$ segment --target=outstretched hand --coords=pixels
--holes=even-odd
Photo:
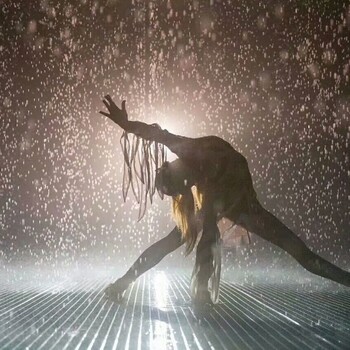
[[[99,113],[105,116],[106,116],[114,122],[121,126],[121,123],[125,122],[129,119],[128,118],[125,106],[126,101],[124,99],[122,102],[122,108],[120,109],[114,102],[110,96],[111,95],[106,95],[103,100],[103,102],[107,108],[109,112],[109,113],[103,112],[105,111],[100,111]]]

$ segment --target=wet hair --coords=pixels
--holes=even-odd
[[[193,176],[192,172],[190,167],[185,164],[182,160],[177,159],[172,162],[166,161],[157,171],[155,181],[155,185],[158,191],[165,195],[174,196],[185,193],[191,187],[191,183]]]
[[[191,189],[182,194],[177,195],[172,198],[172,215],[174,220],[181,232],[182,238],[186,245],[186,255],[190,254],[194,248],[197,240],[198,234],[196,219],[196,213],[198,209],[198,206],[196,206],[195,199]]]
[[[169,166],[169,162],[166,161],[162,166],[156,170],[155,185],[159,193],[163,195],[168,195],[170,196],[176,193],[176,188],[174,188],[173,181],[173,177]]]
[[[158,191],[166,195],[172,196],[172,215],[174,220],[181,232],[182,238],[186,244],[186,256],[193,250],[197,240],[198,234],[196,219],[196,212],[201,209],[203,196],[193,182],[194,175],[191,167],[185,164],[180,158],[170,163],[166,161],[162,167],[158,169],[155,182]]]
[[[161,168],[166,161],[166,155],[165,146],[161,144],[143,139],[135,135],[129,136],[128,132],[123,132],[120,141],[124,157],[123,180],[123,198],[125,202],[129,189],[131,188],[136,200],[139,205],[139,211],[138,218],[140,221],[145,214],[148,202],[152,203],[156,188],[154,174],[157,168]],[[159,194],[163,200],[163,194],[158,190]]]
[[[198,232],[195,217],[196,211],[200,209],[203,197],[196,187],[191,184],[189,180],[193,178],[193,174],[192,169],[179,159],[172,162],[166,161],[166,153],[164,145],[143,139],[135,135],[130,137],[128,133],[124,132],[121,138],[121,145],[123,152],[124,159],[123,180],[123,198],[125,202],[130,187],[139,205],[139,221],[144,216],[148,202],[152,203],[156,189],[163,200],[164,195],[172,196],[172,215],[176,224],[181,231],[182,237],[186,244],[186,256],[193,250],[197,240]]]

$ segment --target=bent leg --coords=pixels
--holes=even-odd
[[[137,278],[160,262],[165,256],[180,247],[183,243],[180,231],[176,226],[168,235],[155,243],[145,250],[138,258],[126,273],[122,277],[112,284],[105,290],[106,294],[113,298],[118,299],[122,296],[123,292],[127,289],[130,283],[134,282]]]
[[[196,258],[191,280],[191,290],[192,298],[195,304],[216,303],[219,297],[219,287],[221,268],[221,258],[219,240],[220,242],[220,233],[216,223],[216,215],[207,210],[208,211],[204,214],[203,223],[203,230],[202,235],[198,243],[196,251]]]
[[[339,268],[311,251],[300,238],[299,238],[279,220],[272,214],[262,207],[257,201],[252,208],[251,214],[241,216],[241,225],[245,227],[248,231],[253,232],[268,241],[276,245],[284,250],[292,256],[307,270],[315,274],[342,284],[346,286],[350,286],[350,273]]]

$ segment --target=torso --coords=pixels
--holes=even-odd
[[[197,185],[200,191],[208,194],[212,199],[214,209],[219,218],[227,217],[231,220],[240,213],[248,210],[249,201],[252,196],[255,197],[252,181],[247,162],[244,156],[238,152],[227,142],[218,137],[211,136],[196,139],[197,145],[204,152],[200,153],[204,156],[196,159],[192,159],[192,166],[195,165],[199,171],[201,180]]]

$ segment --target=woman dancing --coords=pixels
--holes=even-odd
[[[191,283],[192,300],[199,305],[218,301],[220,273],[220,234],[217,223],[221,218],[225,218],[285,250],[310,272],[350,287],[350,273],[341,269],[312,252],[305,243],[273,215],[261,206],[256,195],[246,159],[228,143],[219,137],[214,136],[191,138],[174,135],[156,125],[149,125],[141,122],[128,120],[124,100],[120,110],[108,94],[103,101],[109,112],[100,112],[124,129],[123,139],[125,163],[124,180],[123,185],[127,188],[131,184],[136,195],[140,197],[140,191],[132,182],[132,162],[137,162],[147,170],[137,175],[145,185],[151,200],[153,195],[152,186],[156,188],[161,196],[165,195],[172,196],[172,206],[176,227],[165,237],[146,249],[125,274],[106,289],[106,294],[113,299],[119,300],[130,284],[146,271],[154,266],[167,255],[185,243],[187,255],[196,247],[196,258]],[[158,168],[159,150],[158,145],[163,145],[177,155],[178,159],[170,163],[165,161],[162,155],[162,165]],[[137,145],[131,148],[128,138],[129,133],[136,135],[136,144],[143,142],[143,159],[137,159]],[[150,156],[150,144],[156,144],[155,151],[156,176],[153,182],[152,168],[147,160]]]

